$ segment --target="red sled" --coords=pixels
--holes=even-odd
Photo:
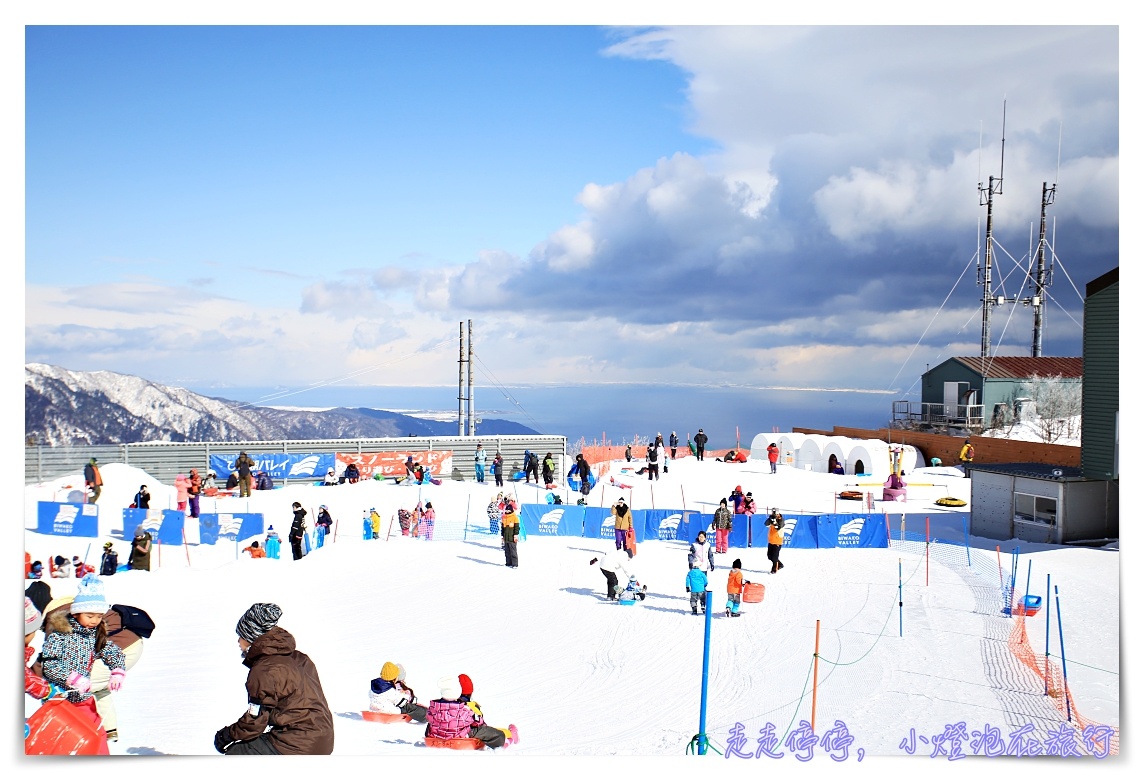
[[[109,755],[106,733],[100,726],[100,720],[94,706],[94,697],[81,705],[72,704],[63,698],[48,700],[26,720],[30,730],[25,742],[25,755]]]
[[[480,739],[472,738],[462,738],[446,739],[426,736],[425,741],[426,747],[439,748],[445,748],[455,750],[480,750],[484,749],[485,745]]]
[[[395,713],[386,713],[374,711],[362,711],[361,713],[364,720],[385,723],[408,722],[412,720],[411,716],[405,714]]]
[[[758,603],[763,601],[765,592],[765,585],[758,583],[747,583],[743,586],[742,595],[742,601],[746,603]]]

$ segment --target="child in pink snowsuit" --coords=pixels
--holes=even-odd
[[[187,506],[190,484],[189,478],[183,474],[178,474],[175,479],[174,484],[177,491],[177,511],[185,511]]]

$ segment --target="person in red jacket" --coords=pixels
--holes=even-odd
[[[780,454],[779,449],[773,441],[767,446],[768,461],[769,459],[771,473],[774,474],[777,472],[777,464]]]

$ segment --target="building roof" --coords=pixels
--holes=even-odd
[[[985,464],[973,463],[972,472],[980,471],[1003,474],[1014,476],[1063,481],[1075,481],[1084,479],[1081,469],[1077,467],[1037,463],[995,463]]]
[[[995,356],[990,358],[972,357],[959,357],[951,358],[977,373],[992,379],[1026,379],[1035,375],[1040,377],[1059,376],[1063,378],[1078,379],[1083,378],[1084,357],[1029,357]]]

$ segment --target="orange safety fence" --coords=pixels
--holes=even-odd
[[[1043,655],[1038,656],[1029,642],[1025,626],[1025,615],[1019,609],[1014,616],[1014,625],[1008,641],[1009,649],[1017,660],[1035,673],[1042,682],[1048,677],[1048,694],[1063,718],[1071,712],[1072,721],[1077,724],[1078,732],[1091,725],[1103,725],[1080,716],[1071,692],[1067,689],[1061,667]],[[1109,756],[1119,755],[1119,729],[1112,729],[1108,753]],[[1023,603],[1023,599],[1014,603]]]
[[[581,448],[581,452],[591,465],[602,463],[608,463],[614,460],[624,460],[626,446],[614,445],[586,445]],[[705,458],[715,459],[724,457],[732,448],[717,450],[705,450]],[[633,447],[633,459],[643,460],[646,453],[646,444]],[[694,457],[686,446],[677,448],[677,461],[687,457]],[[742,451],[748,453],[749,458],[749,451],[745,447]]]

